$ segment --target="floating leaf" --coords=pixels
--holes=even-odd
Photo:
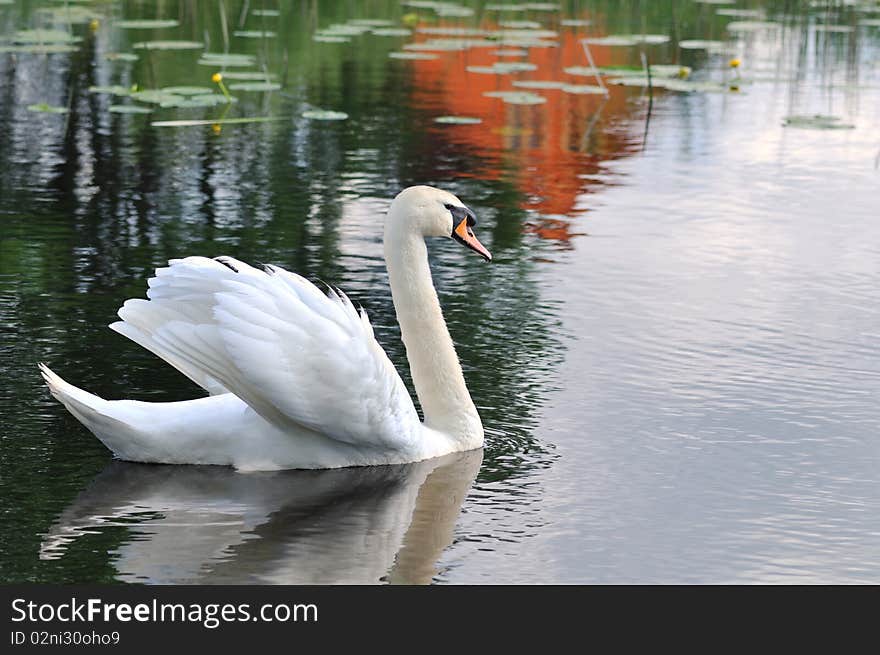
[[[255,81],[253,82],[243,82],[230,84],[228,89],[236,91],[261,92],[268,92],[277,91],[282,88],[280,84],[266,81]]]
[[[469,66],[465,69],[469,72],[489,74],[507,74],[519,72],[532,71],[537,69],[537,65],[526,62],[496,62],[490,66]]]
[[[245,117],[241,118],[220,119],[210,120],[180,120],[158,121],[151,122],[151,126],[156,127],[175,127],[198,126],[207,126],[233,124],[245,124],[271,122],[281,120],[281,117]]]
[[[179,21],[172,19],[140,19],[136,20],[125,20],[114,22],[115,26],[122,29],[156,29],[176,27],[179,26]]]
[[[162,92],[173,95],[184,96],[188,96],[210,94],[214,93],[214,89],[210,87],[198,86],[175,86],[171,87],[165,87],[159,90]]]
[[[592,20],[582,19],[562,19],[560,22],[561,25],[567,27],[581,27],[588,26],[592,24]]]
[[[237,30],[233,32],[234,36],[246,38],[273,38],[277,36],[276,32],[271,31],[251,30]]]
[[[14,33],[11,38],[12,43],[27,45],[56,44],[67,44],[78,43],[82,41],[81,37],[76,37],[63,30],[45,29],[37,29],[33,30],[21,30]]]
[[[561,90],[566,93],[575,94],[596,94],[607,95],[607,91],[604,87],[593,85],[570,85],[566,84],[561,87]]]
[[[541,89],[560,89],[564,87],[565,83],[560,81],[544,80],[520,80],[512,82],[513,86],[522,88]]]
[[[783,119],[783,126],[810,129],[829,130],[850,129],[854,129],[855,125],[842,122],[838,116],[818,115],[796,115],[788,116]]]
[[[650,66],[650,70],[652,77],[660,77],[685,78],[689,77],[692,71],[691,67],[674,64],[654,64]]]
[[[133,62],[138,60],[138,55],[131,53],[123,53],[111,52],[104,55],[105,59],[112,61],[118,61]]]
[[[433,60],[438,58],[438,55],[421,52],[391,52],[387,55],[393,59],[416,60]]]
[[[501,57],[523,57],[528,55],[528,51],[523,49],[501,49],[497,50],[493,50],[491,54]]]
[[[131,46],[135,49],[160,50],[185,50],[200,49],[205,46],[202,42],[179,40],[155,40],[135,43]]]
[[[702,49],[711,50],[725,47],[724,42],[715,40],[706,40],[692,39],[690,40],[684,40],[679,42],[679,47],[683,49]]]
[[[508,91],[489,91],[482,94],[487,97],[498,98],[509,104],[526,105],[533,105],[546,103],[547,99],[540,95],[528,92]]]
[[[115,113],[132,114],[148,114],[152,112],[152,108],[136,105],[112,105],[108,107],[108,111]]]
[[[250,12],[255,16],[260,17],[280,17],[280,10],[264,9],[255,9]]]
[[[148,103],[156,104],[160,104],[167,101],[183,100],[183,97],[168,93],[161,90],[144,90],[131,93],[131,97],[135,100]]]
[[[353,19],[348,22],[354,25],[363,25],[371,27],[382,27],[395,25],[393,21],[385,19]]]
[[[318,120],[331,121],[344,120],[348,118],[348,113],[326,110],[308,110],[302,113],[302,117],[312,120]]]
[[[411,30],[403,28],[381,28],[372,30],[372,34],[378,36],[400,37],[409,36],[413,33]]]
[[[60,114],[64,114],[68,113],[68,107],[53,106],[46,103],[31,104],[27,108],[29,111],[41,113]]]
[[[38,45],[0,45],[0,54],[5,53],[28,54],[55,54],[75,52],[79,49],[79,47],[65,44],[48,44]]]
[[[335,43],[344,43],[352,41],[349,37],[342,36],[326,35],[322,35],[318,34],[313,36],[312,39],[314,42]]]
[[[69,6],[49,8],[39,8],[35,13],[49,21],[70,24],[85,24],[97,19],[101,19],[101,15],[89,8],[77,6]],[[5,4],[0,0],[0,5]]]
[[[216,67],[250,67],[256,65],[256,58],[252,55],[228,53],[203,53],[196,64]]]
[[[815,31],[823,32],[840,33],[848,33],[854,31],[854,27],[847,25],[817,24],[813,26]]]
[[[189,96],[176,96],[170,95],[159,103],[161,108],[192,108],[211,107],[238,102],[236,98],[217,93],[206,94]]]
[[[269,81],[274,79],[275,75],[258,71],[231,71],[223,73],[223,80],[248,80]]]
[[[596,76],[597,70],[592,67],[588,66],[571,66],[563,69],[564,72],[570,75],[583,76]]]
[[[499,26],[507,28],[518,29],[539,29],[543,26],[541,24],[535,21],[519,20],[513,20],[509,21],[499,21]]]
[[[745,32],[777,29],[781,26],[777,23],[767,21],[735,21],[727,24],[726,29],[731,32]]]
[[[113,85],[111,86],[92,86],[88,88],[89,93],[102,94],[107,94],[117,96],[127,96],[131,94],[131,88],[119,85]]]
[[[434,122],[444,124],[452,124],[469,125],[482,123],[482,119],[474,117],[460,116],[441,116],[434,119]]]

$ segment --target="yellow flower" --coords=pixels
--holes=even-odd
[[[414,26],[419,23],[420,18],[418,14],[414,13],[408,13],[402,16],[402,22],[408,26]]]
[[[221,73],[217,72],[212,75],[211,80],[215,83],[219,83],[222,81],[223,77]]]
[[[729,66],[732,68],[737,68],[739,67],[741,63],[740,59],[736,58],[734,58],[729,61]]]
[[[98,19],[92,19],[89,24],[89,26],[92,31],[96,31],[99,27],[100,23]]]
[[[218,123],[215,123],[210,126],[212,130],[215,135],[219,135],[221,133],[222,129],[222,125]]]

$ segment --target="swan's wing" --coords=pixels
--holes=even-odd
[[[406,448],[418,438],[418,417],[406,388],[381,346],[376,341],[366,313],[356,309],[344,294],[331,290],[327,296],[304,278],[272,265],[261,271],[231,258],[192,257],[172,261],[149,281],[148,300],[128,300],[118,312],[123,321],[110,326],[151,350],[212,393],[233,392],[267,420],[281,427],[304,426],[340,441],[369,448]]]

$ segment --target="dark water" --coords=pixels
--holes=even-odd
[[[390,3],[281,2],[279,17],[244,14],[242,2],[95,3],[99,19],[68,28],[83,39],[75,53],[0,53],[0,463],[0,579],[7,581],[310,582],[880,582],[880,290],[880,173],[880,29],[869,24],[880,12],[829,3],[808,11],[793,3],[738,3],[737,8],[763,8],[777,27],[727,33],[730,19],[695,1],[562,3],[561,11],[492,12],[473,2],[474,16],[437,18],[433,10]],[[403,374],[407,370],[381,257],[381,218],[395,192],[415,182],[441,186],[459,195],[480,217],[480,236],[496,257],[490,266],[444,242],[432,247],[435,283],[488,437],[485,450],[401,467],[241,474],[222,468],[135,465],[117,461],[45,392],[35,366],[44,360],[65,378],[105,397],[163,401],[196,397],[198,390],[161,361],[106,328],[124,299],[143,296],[147,276],[171,257],[225,253],[247,261],[272,262],[340,286],[369,311],[380,341]],[[91,85],[213,85],[196,51],[137,51],[130,44],[152,38],[200,40],[214,53],[225,49],[220,6],[226,11],[231,52],[254,54],[283,87],[276,93],[233,92],[240,101],[230,109],[156,109],[152,116],[111,114],[112,97],[87,92]],[[736,81],[734,91],[689,93],[611,86],[609,97],[540,90],[545,105],[512,105],[481,95],[518,79],[559,79],[593,85],[594,79],[566,77],[561,68],[586,64],[579,37],[634,32],[669,34],[670,44],[629,47],[591,46],[597,65],[638,65],[642,49],[652,62],[690,65],[693,80]],[[442,52],[433,60],[392,60],[387,53],[432,36],[354,36],[346,43],[315,43],[313,32],[356,18],[391,18],[396,26],[498,28],[498,20],[531,20],[557,32],[553,48],[535,47],[516,60],[534,62],[538,71],[499,76],[466,71],[499,59],[488,47]],[[17,2],[0,8],[0,35],[38,26],[69,27],[41,9],[61,3]],[[162,128],[151,120],[281,117],[268,123]],[[784,116],[834,115],[855,129],[782,128]],[[177,18],[180,28],[121,30],[113,22],[120,18]],[[724,54],[677,48],[678,39],[725,39]],[[347,112],[345,122],[309,121],[301,113],[316,108]],[[480,125],[437,125],[440,115],[480,116]],[[245,29],[272,29],[278,37],[234,37],[242,16]],[[67,114],[36,113],[26,107],[40,103],[70,108]],[[106,52],[140,52],[137,62],[107,61]],[[591,18],[590,27],[565,27],[560,18]]]

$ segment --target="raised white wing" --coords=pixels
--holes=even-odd
[[[234,393],[267,420],[281,427],[303,426],[337,440],[366,448],[399,449],[412,445],[420,436],[418,416],[404,384],[375,337],[365,311],[358,311],[343,293],[331,290],[326,295],[302,277],[272,265],[259,270],[232,258],[190,257],[171,261],[169,267],[157,269],[155,277],[149,280],[148,300],[128,300],[118,312],[122,321],[109,326],[160,356],[211,393]]]

